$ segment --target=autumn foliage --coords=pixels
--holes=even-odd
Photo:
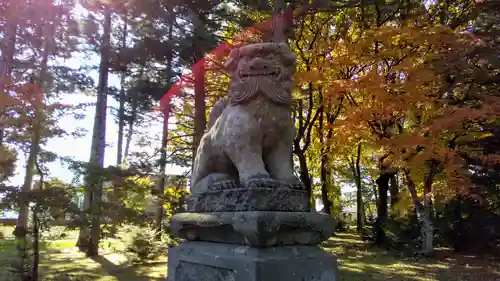
[[[414,181],[422,182],[428,173],[427,162],[436,161],[439,166],[439,188],[450,194],[466,191],[469,184],[465,158],[472,152],[467,150],[467,142],[490,135],[488,131],[481,129],[481,124],[495,122],[499,116],[500,102],[497,93],[481,93],[480,98],[472,101],[464,101],[457,105],[450,102],[451,99],[462,99],[469,84],[449,90],[443,89],[447,73],[459,63],[463,66],[462,71],[470,72],[474,76],[474,61],[470,60],[468,54],[474,51],[482,42],[471,35],[439,25],[430,25],[428,21],[422,20],[415,23],[409,23],[397,29],[390,24],[361,31],[354,36],[343,38],[331,44],[324,42],[317,43],[319,49],[328,50],[328,54],[322,65],[323,70],[313,69],[297,74],[298,79],[303,83],[311,82],[324,88],[325,102],[344,98],[349,101],[343,109],[342,118],[333,125],[335,133],[336,144],[349,146],[363,138],[382,154],[390,153],[391,165],[409,170]],[[486,161],[497,162],[500,158],[496,155],[474,155]],[[454,65],[446,65],[451,57],[459,59]],[[343,147],[335,147],[337,152]]]

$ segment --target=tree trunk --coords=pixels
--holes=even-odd
[[[378,188],[377,214],[377,218],[375,222],[374,229],[374,243],[377,245],[382,245],[386,243],[386,236],[384,226],[387,220],[388,216],[388,205],[387,207],[388,200],[387,195],[389,187],[389,182],[391,175],[383,173],[381,173],[379,177],[376,181]]]
[[[128,117],[128,126],[125,143],[125,148],[123,152],[123,163],[126,164],[129,153],[133,135],[134,131],[133,130],[135,123],[137,114],[138,100],[137,92],[132,92],[130,96],[131,102],[130,100],[131,106],[131,114],[129,119]],[[140,80],[145,79],[144,76],[145,66],[146,62],[142,60],[140,69],[139,74]]]
[[[320,170],[321,190],[321,194],[322,202],[324,207],[323,211],[327,214],[331,215],[332,213],[331,206],[331,202],[329,196],[329,190],[331,189],[329,185],[332,181],[327,178],[332,175],[330,173],[329,175],[327,166],[328,164],[327,145],[324,134],[324,123],[325,113],[322,107],[319,118],[319,122],[318,135],[320,142],[321,166]],[[320,99],[323,100],[323,95],[321,90],[320,93]]]
[[[86,182],[87,188],[86,193],[90,194],[86,197],[91,200],[88,205],[91,210],[91,227],[90,232],[80,231],[79,241],[88,241],[88,245],[79,245],[85,247],[87,256],[93,257],[98,255],[98,251],[100,236],[101,211],[102,189],[102,181],[99,177],[99,173],[98,169],[102,169],[104,164],[104,159],[106,139],[107,92],[107,84],[109,69],[109,60],[111,27],[111,11],[110,7],[106,6],[104,12],[104,24],[103,29],[104,31],[101,44],[101,59],[99,69],[98,95],[97,100],[91,148],[91,153],[89,163],[90,168]],[[90,234],[90,237],[84,236]]]
[[[434,228],[431,216],[431,210],[430,193],[428,193],[429,187],[425,187],[427,180],[424,186],[424,201],[423,205],[418,197],[415,184],[412,179],[408,170],[406,170],[405,175],[406,181],[412,200],[414,206],[419,220],[421,224],[421,234],[422,242],[421,253],[426,255],[431,253],[433,250],[433,234]],[[428,179],[434,176],[428,175]]]
[[[40,239],[39,230],[40,230],[38,214],[39,207],[37,204],[33,209],[32,213],[34,214],[32,215],[33,221],[32,229],[33,241],[33,253],[32,274],[32,280],[36,280],[35,281],[39,279],[39,266],[40,256],[39,237]],[[43,185],[43,181],[41,181],[41,188]]]
[[[342,212],[341,199],[341,191],[340,186],[333,183],[332,170],[329,166],[326,171],[326,178],[328,183],[331,200],[329,200],[330,204],[330,212],[334,217],[340,218]],[[333,135],[333,125],[336,120],[340,114],[342,107],[344,98],[341,98],[338,106],[334,112],[333,107],[331,103],[325,102],[324,109],[325,113],[328,123],[327,122],[328,131],[326,139],[326,148],[325,152],[328,156],[331,152],[331,150]],[[327,156],[327,160],[332,161],[328,158]]]
[[[7,5],[6,21],[5,21],[3,37],[2,39],[0,61],[0,93],[3,93],[5,90],[6,84],[10,83],[11,76],[16,44],[18,25],[17,21],[18,19],[19,1],[8,1],[6,5]],[[0,122],[0,146],[3,144],[4,134],[5,134],[3,122]],[[3,105],[0,105],[0,121],[5,113],[5,109]]]
[[[33,125],[31,137],[31,141],[25,171],[25,176],[22,190],[24,192],[28,192],[32,189],[33,179],[37,158],[40,148],[41,131],[42,111],[44,91],[42,84],[46,77],[48,58],[49,53],[47,47],[45,47],[43,53],[43,57],[41,65],[40,78],[38,85],[39,86],[34,94],[35,99],[32,104],[35,112],[34,115]],[[22,200],[19,208],[18,223],[15,227],[21,227],[26,229],[27,225],[29,208],[27,203],[21,195]]]
[[[125,98],[126,98],[124,85],[125,75],[122,75],[120,79],[120,83],[121,87],[120,89],[119,104],[118,116],[119,120],[118,129],[117,154],[117,160],[116,162],[117,166],[121,166],[123,163],[123,143],[124,139],[125,117]]]
[[[49,56],[51,51],[51,47],[47,39],[43,43],[42,58],[38,78],[33,81],[38,87],[33,88],[37,91],[33,94],[34,99],[32,102],[34,113],[34,118],[32,128],[31,139],[25,173],[25,177],[20,198],[20,204],[16,228],[14,232],[18,243],[24,243],[25,246],[17,245],[18,252],[18,257],[26,257],[26,249],[29,205],[29,201],[26,201],[23,193],[28,192],[32,189],[34,173],[37,168],[37,158],[40,151],[40,147],[42,127],[45,84],[47,79],[48,63]],[[33,210],[33,227],[35,231],[33,232],[34,240],[34,260],[31,275],[34,281],[38,276],[38,220],[37,213],[38,205]],[[53,35],[53,26],[44,26],[42,31],[46,38],[51,38]],[[41,179],[41,188],[43,184],[43,175],[40,175]]]
[[[124,138],[125,116],[125,108],[124,110],[125,102],[125,93],[124,84],[125,76],[123,73],[120,79],[120,86],[121,84],[120,91],[119,104],[118,119],[119,117],[118,124],[118,131],[117,152],[117,156],[116,165],[119,167],[123,165],[123,142]],[[119,218],[119,212],[111,212],[110,214],[111,218],[111,222],[110,235],[114,236],[116,234]],[[118,195],[118,191],[114,185],[113,187],[112,194],[112,202],[117,205],[121,203],[119,203]]]
[[[438,167],[438,162],[434,160],[431,160],[429,170],[424,181],[423,211],[421,215],[422,231],[422,242],[423,240],[422,249],[422,253],[426,255],[430,254],[433,250],[433,236],[434,228],[432,218],[432,198],[431,200],[432,192],[432,186],[434,178],[437,173]]]
[[[310,205],[309,206],[311,210],[316,210],[316,200],[313,187],[314,189],[313,182],[314,184],[313,177],[310,173],[308,173],[309,177],[309,181],[311,182],[311,186],[310,201],[309,200]],[[307,163],[309,163],[313,162],[312,155],[313,154],[306,154],[307,159]]]
[[[40,140],[43,98],[43,89],[39,88],[35,94],[35,99],[33,102],[34,109],[35,111],[33,123],[33,129],[27,162],[24,182],[21,195],[20,196],[20,203],[17,223],[14,231],[18,252],[17,257],[22,258],[21,264],[27,261],[27,249],[26,245],[27,241],[29,206],[29,201],[25,200],[25,193],[30,191],[32,189],[33,179],[37,158],[40,148]],[[40,72],[46,71],[47,60],[45,58],[45,68],[42,63],[42,71]],[[37,220],[37,215],[35,211],[37,207],[33,211],[33,218]],[[38,270],[35,274],[33,267],[32,276],[37,276]],[[38,227],[35,220],[33,227]],[[35,248],[35,259],[36,257],[37,253]],[[24,271],[20,274],[24,276]],[[35,242],[37,241],[37,237],[35,237]],[[34,237],[37,233],[33,233]],[[24,267],[19,268],[24,269]]]
[[[39,277],[39,273],[40,251],[39,243],[40,237],[40,224],[39,213],[40,207],[38,201],[32,210],[33,216],[32,214],[33,224],[32,228],[33,236],[33,252],[32,275],[32,279],[36,281]],[[36,168],[39,175],[39,190],[43,190],[44,186],[44,175],[38,163],[35,163]]]
[[[84,216],[83,221],[80,226],[79,233],[76,245],[80,250],[80,251],[85,252],[89,246],[90,240],[90,236],[89,221],[91,210],[92,198],[93,196],[91,187],[87,186],[84,191],[83,206],[83,214]]]
[[[195,130],[194,134],[193,155],[193,161],[196,154],[197,148],[203,136],[206,126],[206,115],[205,92],[205,69],[204,60],[203,58],[197,63],[197,67],[194,74],[195,78],[195,115],[194,126]]]
[[[125,104],[126,100],[125,85],[126,72],[124,70],[120,78],[120,84],[119,107],[118,115],[119,121],[118,135],[117,154],[117,166],[123,165],[123,142],[124,138],[125,116]],[[126,13],[124,16],[124,20],[122,34],[121,48],[124,49],[127,47],[128,27],[128,16]]]
[[[434,228],[431,215],[432,208],[432,204],[431,204],[429,199],[424,198],[424,203],[422,212],[420,212],[419,217],[421,221],[422,225],[421,233],[422,235],[422,250],[421,248],[423,254],[430,254],[433,250],[433,236]],[[424,197],[429,197],[428,194]]]
[[[323,211],[327,214],[332,215],[331,201],[329,197],[329,191],[331,188],[331,179],[328,177],[332,175],[328,173],[327,169],[328,159],[327,161],[328,156],[322,156],[321,163],[321,196],[324,209]]]
[[[312,206],[313,197],[312,190],[312,183],[308,169],[307,164],[307,159],[305,154],[303,153],[299,153],[301,154],[297,155],[299,160],[300,174],[299,176],[301,181],[304,185],[307,191],[307,195],[309,200],[310,206]]]
[[[340,187],[334,184],[333,180],[332,171],[331,167],[326,167],[326,177],[329,194],[328,202],[329,204],[330,214],[337,218],[340,218],[342,212],[341,199],[341,192]],[[333,130],[332,126],[333,122],[329,122],[330,127],[329,128],[327,136],[327,150],[324,152],[328,154],[330,153],[330,142],[333,137]],[[328,160],[327,164],[329,164],[331,160],[327,156],[325,160]],[[327,115],[329,118],[328,114]]]
[[[194,77],[194,111],[195,109],[194,124],[193,149],[193,159],[192,164],[194,164],[194,158],[195,158],[198,146],[204,134],[206,126],[206,107],[205,100],[206,96],[205,89],[205,60],[203,46],[203,42],[198,42],[199,47],[195,49],[195,53],[194,55],[196,62],[192,69]],[[194,33],[201,38],[204,33],[205,17],[203,14],[195,14],[193,19],[194,23]]]
[[[365,218],[365,210],[364,206],[362,189],[361,176],[360,162],[362,146],[361,143],[358,143],[356,160],[352,164],[351,168],[355,177],[356,188],[357,215],[356,213],[357,225],[357,232],[361,232],[364,226]]]
[[[303,114],[304,110],[303,101],[299,99],[298,103],[298,107],[295,111],[298,113],[295,119],[298,123],[299,128],[299,132],[295,138],[293,146],[294,153],[297,157],[299,161],[299,167],[300,173],[299,177],[307,192],[309,207],[312,207],[313,200],[312,185],[312,181],[308,169],[306,152],[307,148],[310,143],[310,137],[305,136],[308,126],[312,126],[313,121],[308,120],[309,118],[305,118]],[[304,144],[301,148],[301,140],[304,140]],[[312,102],[312,98],[310,97],[308,102]],[[311,89],[309,89],[309,94],[312,95]],[[309,87],[313,87],[310,84]]]
[[[160,179],[158,183],[157,190],[157,205],[155,215],[155,223],[156,239],[159,240],[161,239],[161,234],[163,221],[164,211],[163,205],[164,201],[164,193],[166,182],[167,175],[165,169],[166,169],[167,157],[168,133],[169,112],[170,106],[170,101],[168,101],[164,109],[163,131],[162,138],[161,152],[160,163]]]
[[[397,174],[394,174],[390,179],[390,186],[389,190],[390,194],[390,204],[391,212],[395,212],[397,202],[399,201],[399,189],[397,179]]]
[[[138,96],[137,98],[137,93],[133,93],[131,97],[131,115],[128,121],[128,126],[126,138],[125,147],[123,154],[123,163],[125,164],[127,163],[127,159],[130,152],[130,148],[134,131],[133,130],[137,113],[137,102]]]
[[[168,127],[170,111],[170,97],[167,97],[168,99],[164,109],[163,116],[163,127],[160,162],[160,180],[157,189],[158,194],[156,211],[155,215],[155,219],[156,239],[159,240],[161,239],[161,234],[163,222],[163,217],[165,211],[163,207],[164,200],[163,199],[166,182],[167,175],[166,174],[167,154],[168,136]],[[167,62],[166,72],[166,76],[167,84],[171,84],[172,77],[171,76],[172,71],[173,53],[173,49],[171,48],[168,53]],[[168,41],[172,42],[173,29],[174,19],[174,15],[171,9],[169,15],[168,34]]]
[[[373,177],[370,177],[372,188],[373,195],[376,203],[377,201],[378,203],[378,191],[376,181],[373,180]]]
[[[125,81],[126,75],[125,71],[121,74],[120,81],[119,110],[118,111],[118,131],[117,152],[117,156],[116,165],[119,167],[123,165],[123,144],[124,138],[125,116],[125,103],[126,99],[125,88]],[[113,237],[117,231],[117,227],[119,219],[119,212],[110,212],[111,220],[111,226],[110,233]],[[128,26],[128,15],[124,14],[124,18],[121,47],[124,49],[126,48],[126,42],[128,34],[127,30]],[[113,186],[113,191],[112,200],[114,204],[119,205],[118,192],[115,186]]]

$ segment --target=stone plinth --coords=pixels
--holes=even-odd
[[[230,212],[253,211],[271,211],[294,212],[305,212],[309,211],[307,191],[300,186],[291,186],[280,182],[265,180],[256,181],[249,187],[244,188],[231,181],[226,181],[208,185],[206,189],[201,192],[195,192],[187,199],[187,212]]]
[[[336,257],[324,251],[316,245],[334,235],[335,221],[328,215],[315,212],[273,212],[251,211],[249,212],[190,213],[174,214],[171,226],[172,231],[181,237],[188,240],[180,245],[169,250],[169,256],[168,281],[338,281]]]
[[[172,216],[171,230],[180,237],[193,241],[205,241],[226,243],[248,245],[255,247],[263,247],[283,245],[316,245],[329,238],[334,234],[335,222],[329,215],[315,212],[267,212],[256,211],[252,212],[232,212],[210,213],[183,213]]]
[[[167,281],[334,281],[338,280],[336,257],[318,248],[313,246],[287,246],[259,248],[243,245],[188,241],[169,250],[168,273]]]

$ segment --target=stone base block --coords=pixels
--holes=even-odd
[[[332,217],[326,214],[314,212],[231,212],[209,213],[182,213],[174,215],[170,226],[171,230],[180,237],[193,241],[205,241],[249,245],[255,247],[265,247],[283,245],[316,245],[332,236],[334,233],[336,223]]]
[[[200,194],[193,194],[187,197],[187,212],[228,212],[251,211],[285,211],[304,212],[309,210],[307,191],[298,189],[267,187],[255,187],[253,188],[244,188],[220,189],[210,190]]]
[[[338,268],[335,256],[322,250],[315,246],[285,246],[265,248],[254,248],[246,246],[206,242],[195,242],[187,241],[176,247],[170,248],[168,256],[168,274],[167,281],[338,281]]]

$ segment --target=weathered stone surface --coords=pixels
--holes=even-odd
[[[225,268],[217,267],[195,263],[192,263],[184,261],[180,261],[176,269],[175,267],[175,272],[176,280],[191,281],[199,281],[203,279],[213,281],[235,281],[235,271],[231,270]]]
[[[197,195],[207,192],[219,191],[231,189],[237,189],[242,188],[239,183],[234,180],[230,178],[225,174],[213,173],[203,179],[203,185],[206,187],[202,190],[198,189],[192,191],[192,194]],[[255,178],[249,179],[245,188],[251,189],[252,188],[264,188],[277,189],[296,190],[300,190],[305,191],[301,183],[291,184],[286,183],[282,182],[269,178],[263,177],[265,178]]]
[[[255,179],[250,180],[246,188],[239,187],[236,182],[220,174],[212,174],[204,179],[204,184],[205,188],[202,190],[195,190],[192,195],[187,198],[187,212],[228,212],[251,211],[291,211],[300,212],[309,210],[307,191],[304,190],[301,185],[292,185],[277,181],[269,178]]]
[[[315,212],[225,212],[221,213],[183,213],[174,215],[170,226],[172,231],[180,237],[190,240],[196,240],[240,244],[249,245],[255,247],[264,247],[282,245],[311,245],[318,244],[332,236],[335,228],[335,221],[328,215]]]
[[[192,195],[187,198],[187,212],[229,212],[252,211],[288,211],[303,212],[309,210],[307,192],[303,190],[263,188],[239,188],[233,189],[205,192],[199,195]]]
[[[194,201],[200,201],[200,194],[208,192],[218,186],[223,189],[248,188],[268,183],[272,180],[293,187],[303,188],[293,171],[292,150],[295,129],[291,114],[291,97],[292,77],[295,67],[295,57],[286,44],[270,43],[259,43],[245,46],[232,51],[226,64],[231,78],[229,91],[227,99],[216,104],[210,114],[209,129],[200,142],[194,163],[191,181],[191,192],[199,197]],[[220,197],[221,204],[226,200],[234,201],[234,191],[229,195]],[[209,195],[211,203],[214,196]]]
[[[237,245],[205,242],[183,242],[180,246],[169,249],[168,272],[167,281],[338,281],[338,270],[335,256],[314,246],[294,246],[272,247],[263,249]]]

